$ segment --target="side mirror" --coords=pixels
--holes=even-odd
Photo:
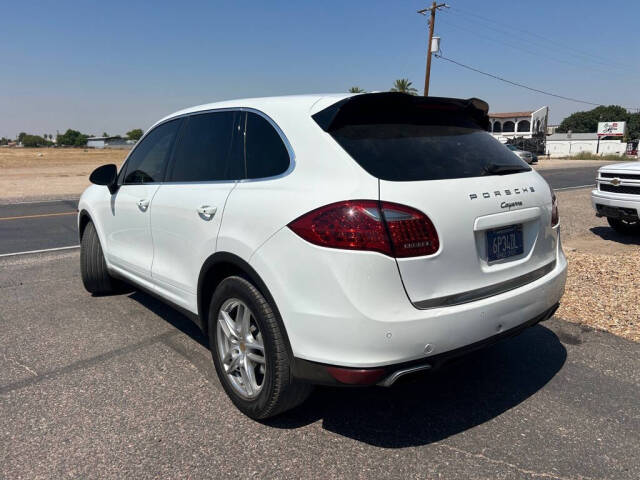
[[[89,178],[90,182],[97,185],[102,185],[107,186],[112,194],[116,192],[118,188],[117,183],[117,168],[115,164],[108,164],[99,167],[92,172]]]

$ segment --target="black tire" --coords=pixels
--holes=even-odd
[[[238,409],[249,417],[258,420],[270,418],[295,407],[305,401],[312,390],[312,385],[295,380],[291,373],[291,360],[284,331],[273,309],[261,293],[246,279],[232,275],[221,282],[212,296],[209,309],[208,328],[211,352],[216,370],[221,383],[226,392]],[[232,298],[239,299],[249,307],[262,334],[266,364],[262,389],[255,399],[247,399],[240,396],[232,386],[218,354],[217,329],[218,314],[225,301]]]
[[[640,221],[631,221],[618,219],[607,217],[607,221],[612,228],[619,233],[626,235],[640,234]]]
[[[82,236],[80,257],[82,281],[84,286],[87,291],[95,295],[104,295],[114,293],[117,291],[118,282],[109,275],[98,235],[91,220],[86,226]]]

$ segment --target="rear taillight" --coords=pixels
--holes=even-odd
[[[434,254],[439,248],[439,239],[434,226],[430,219],[423,213],[415,209],[402,205],[386,202],[381,202],[382,212],[387,225],[395,257],[411,257],[429,255]]]
[[[559,215],[557,198],[555,193],[551,187],[550,187],[552,199],[552,205],[551,226],[553,227],[557,226],[559,223]]]
[[[330,204],[312,211],[300,217],[289,224],[289,228],[304,239],[316,245],[332,248],[375,251],[394,257],[410,257],[430,255],[439,250],[439,240],[436,230],[429,218],[423,213],[415,209],[394,203],[369,200],[352,200]]]

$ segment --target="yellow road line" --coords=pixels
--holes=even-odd
[[[27,215],[23,216],[4,217],[0,217],[0,221],[7,220],[25,219],[36,218],[51,217],[56,216],[73,215],[77,215],[77,212],[73,211],[74,212],[66,212],[46,214]]]

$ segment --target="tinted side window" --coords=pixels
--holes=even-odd
[[[182,119],[176,119],[163,124],[157,127],[147,135],[135,149],[127,161],[124,182],[126,184],[137,184],[163,181],[163,177],[166,164],[174,139]]]
[[[228,180],[244,178],[242,155],[241,150],[235,146],[234,138],[239,126],[240,112],[226,111],[192,115],[188,119],[175,150],[172,171],[167,180],[177,182]]]
[[[246,125],[245,152],[246,159],[247,177],[251,179],[269,177],[279,175],[283,173],[289,168],[290,160],[288,152],[280,136],[273,126],[265,119],[261,116],[251,112],[247,112]]]

